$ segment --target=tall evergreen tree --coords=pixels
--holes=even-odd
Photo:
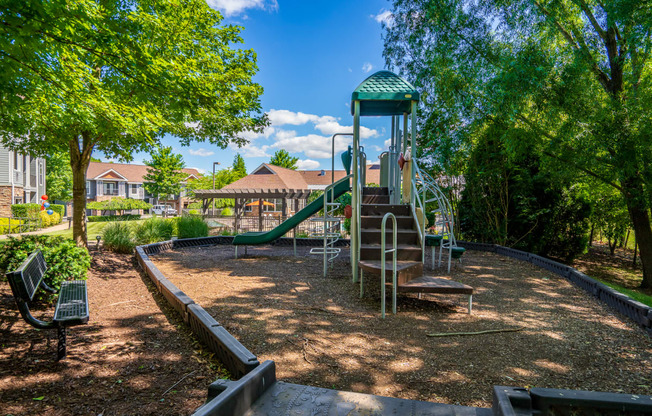
[[[289,169],[296,170],[298,166],[297,165],[298,157],[292,157],[285,149],[281,149],[276,151],[270,161],[270,164],[281,167]]]

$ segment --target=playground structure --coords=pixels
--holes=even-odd
[[[465,249],[458,247],[454,231],[454,214],[450,203],[436,181],[419,167],[416,160],[417,151],[416,110],[420,94],[408,82],[389,71],[379,71],[362,82],[352,94],[353,133],[336,133],[332,138],[332,173],[335,165],[335,136],[352,136],[352,145],[341,157],[348,176],[327,187],[322,198],[317,199],[269,232],[249,232],[238,235],[233,239],[237,259],[239,246],[254,245],[269,243],[281,237],[321,210],[322,217],[310,219],[322,223],[320,231],[312,235],[323,239],[322,247],[312,249],[311,254],[323,255],[323,273],[325,277],[342,249],[334,244],[340,239],[341,221],[334,214],[340,204],[335,202],[337,198],[350,190],[352,211],[350,231],[350,252],[352,282],[360,284],[360,296],[364,296],[365,272],[369,275],[380,276],[383,295],[388,274],[392,278],[389,284],[392,288],[393,312],[396,313],[396,292],[462,294],[468,296],[468,313],[472,311],[472,288],[463,284],[423,274],[426,244],[426,209],[434,214],[437,236],[429,236],[428,245],[434,250],[439,245],[438,265],[441,265],[443,251],[448,250],[448,273],[453,258],[459,259]],[[360,142],[361,116],[391,116],[391,134],[389,150],[381,154],[380,175],[381,187],[366,187],[366,154]],[[390,250],[385,249],[387,215],[394,220],[391,234],[394,244]],[[385,316],[384,295],[380,313]]]

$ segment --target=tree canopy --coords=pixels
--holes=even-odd
[[[0,20],[0,130],[3,145],[36,155],[45,155],[65,151],[70,154],[73,177],[73,235],[79,244],[86,244],[84,216],[85,200],[85,174],[93,150],[99,150],[107,157],[130,161],[134,152],[151,150],[165,133],[175,136],[183,146],[194,141],[208,141],[223,148],[230,143],[241,145],[247,142],[240,134],[246,131],[260,131],[268,122],[260,107],[261,86],[251,80],[257,70],[255,52],[239,48],[241,27],[222,24],[222,16],[201,0],[112,0],[100,2],[84,0],[74,2],[26,0],[13,2],[3,8]]]
[[[72,190],[73,186],[72,181],[72,173],[70,163],[70,158],[67,152],[59,152],[52,155],[47,158],[46,173],[46,192],[50,200],[54,201],[56,200],[68,202],[72,199]]]
[[[292,157],[285,149],[281,149],[276,151],[269,163],[273,165],[289,169],[296,170],[298,166],[297,165],[298,157]]]
[[[648,209],[652,200],[652,119],[648,108],[652,98],[652,9],[648,1],[544,0],[485,1],[451,0],[445,1],[395,0],[390,23],[386,25],[384,53],[389,67],[396,68],[421,91],[420,124],[420,147],[442,167],[451,170],[463,166],[478,134],[489,123],[498,121],[508,127],[500,137],[510,155],[527,158],[527,151],[543,155],[550,171],[568,172],[577,178],[590,177],[615,189],[622,195],[639,243],[644,272],[643,287],[652,287],[652,231]]]
[[[146,175],[143,178],[144,182],[143,185],[146,191],[156,197],[165,196],[179,193],[181,189],[181,183],[187,176],[181,170],[186,166],[180,154],[174,154],[171,147],[162,147],[151,153],[152,159],[144,162],[149,168]]]

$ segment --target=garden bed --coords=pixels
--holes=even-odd
[[[68,332],[68,358],[56,364],[56,331],[39,331],[28,325],[20,317],[7,282],[0,283],[0,335],[2,339],[2,349],[0,353],[0,399],[2,414],[39,415],[124,415],[177,415],[190,414],[205,401],[207,384],[226,375],[193,337],[176,313],[154,289],[149,280],[138,272],[133,256],[92,251],[94,259],[88,274],[88,294],[90,305],[90,320],[88,325],[73,327]],[[53,310],[49,307],[44,313],[51,315]]]
[[[338,259],[335,271],[323,279],[320,258],[307,256],[308,248],[299,248],[300,257],[290,257],[292,249],[278,247],[250,248],[250,257],[234,260],[232,246],[174,250],[155,255],[152,259],[167,278],[204,308],[262,361],[273,358],[277,363],[277,376],[284,381],[337,389],[454,404],[490,407],[492,385],[529,386],[652,394],[652,342],[644,332],[563,278],[525,262],[489,253],[466,252],[463,265],[455,265],[451,278],[476,288],[473,316],[465,314],[465,298],[452,296],[401,297],[398,315],[380,320],[377,292],[359,301],[357,285],[350,283],[350,263],[343,257]],[[484,331],[495,329],[520,329],[520,331],[471,336],[427,337],[432,333]]]

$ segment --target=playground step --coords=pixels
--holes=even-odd
[[[445,294],[460,294],[473,295],[473,288],[462,283],[446,279],[427,276],[421,276],[404,283],[399,282],[397,288],[398,292],[438,293]]]
[[[423,264],[419,261],[397,261],[397,280],[398,284],[406,283],[412,279],[423,275]],[[376,276],[380,276],[382,269],[382,265],[380,260],[359,260],[359,266],[366,272]],[[392,262],[385,262],[386,272],[386,278],[391,278],[392,274]]]
[[[380,229],[382,221],[384,214],[382,215],[365,215],[361,216],[361,228],[369,229],[374,228]],[[396,215],[397,224],[397,228],[402,229],[412,229],[414,228],[413,224],[414,220],[412,216],[406,216]],[[387,227],[391,227],[391,222],[389,222]]]
[[[419,238],[418,231],[410,229],[397,229],[397,244],[408,244],[418,246],[419,244]],[[371,228],[369,229],[361,229],[361,244],[381,244],[381,230],[377,228]],[[386,230],[386,244],[391,247],[392,241],[392,228],[388,226]]]
[[[389,204],[390,199],[389,195],[363,195],[362,198],[362,204]]]
[[[402,204],[383,204],[375,203],[371,204],[367,203],[363,203],[361,207],[361,216],[369,216],[378,215],[383,216],[387,213],[390,212],[397,216],[410,216],[410,206]],[[388,222],[388,226],[390,226],[392,222]]]
[[[389,191],[387,187],[363,187],[362,190],[362,195],[389,195]]]
[[[422,251],[420,247],[410,244],[399,244],[397,252],[397,260],[405,260],[420,261],[422,257]],[[361,244],[360,249],[360,260],[381,260],[381,248],[380,244]],[[386,260],[392,260],[392,253],[387,253],[385,257]],[[386,249],[390,249],[392,247],[387,245]]]

